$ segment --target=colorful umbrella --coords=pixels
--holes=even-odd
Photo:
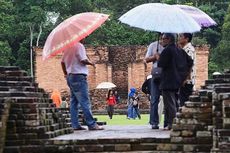
[[[193,18],[177,7],[170,5],[159,3],[146,3],[148,4],[143,4],[136,7],[130,10],[119,18],[119,20],[123,23],[127,24],[134,27],[140,28],[145,30],[161,32],[168,33],[182,33],[186,32],[191,33],[200,31],[201,28]]]
[[[89,12],[85,12],[87,13],[83,13],[77,14],[67,19],[61,23],[54,29],[52,31],[49,35],[45,43],[43,50],[43,59],[47,59],[61,52],[87,36],[90,34],[99,27],[108,19],[109,15],[99,13]]]
[[[179,8],[189,15],[202,27],[208,27],[213,26],[218,24],[211,18],[211,17],[201,10],[195,7],[186,5],[173,5]]]

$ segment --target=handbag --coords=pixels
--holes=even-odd
[[[162,68],[158,67],[154,67],[156,68],[153,68],[151,73],[152,75],[152,79],[155,81],[160,81],[162,72]]]

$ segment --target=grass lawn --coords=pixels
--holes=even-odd
[[[106,125],[148,125],[149,119],[149,114],[143,114],[142,113],[140,121],[137,117],[134,121],[134,119],[128,119],[127,120],[126,115],[113,115],[113,118],[111,119],[110,120],[108,115],[95,115],[93,116],[99,120],[97,121],[104,121],[108,124]],[[162,120],[161,121],[162,123]]]

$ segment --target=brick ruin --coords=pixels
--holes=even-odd
[[[190,96],[190,100],[180,109],[174,121],[172,129],[170,133],[170,138],[128,139],[105,139],[74,141],[76,140],[52,140],[55,136],[66,134],[73,132],[70,127],[68,110],[61,110],[54,107],[46,92],[41,88],[39,88],[37,83],[22,70],[17,67],[0,67],[0,152],[9,153],[50,153],[73,152],[135,152],[139,151],[157,153],[191,153],[195,152],[202,153],[230,153],[230,70],[223,74],[213,76],[213,79],[207,80],[196,95]]]
[[[71,133],[74,131],[71,127],[69,111],[57,109],[54,105],[48,94],[43,89],[38,87],[38,84],[34,82],[34,79],[27,75],[27,73],[17,67],[4,67],[0,66],[0,153],[28,152],[33,146],[40,145],[42,141],[48,139],[56,137],[60,135]]]
[[[106,81],[115,83],[117,85],[117,89],[122,98],[123,103],[116,106],[118,110],[119,109],[125,108],[126,100],[128,92],[130,87],[134,87],[140,90],[141,86],[145,79],[150,73],[151,69],[151,63],[149,63],[146,68],[143,63],[143,59],[145,55],[147,48],[146,46],[86,46],[88,56],[92,61],[96,61],[96,67],[94,68],[89,66],[89,74],[88,79],[91,97],[92,105],[93,110],[103,110],[106,104],[105,99],[107,91],[103,90],[95,89],[98,84]],[[64,78],[62,72],[60,64],[61,55],[58,55],[46,61],[42,61],[42,49],[35,49],[36,53],[36,80],[41,88],[50,93],[52,90],[57,89],[64,95],[68,95],[69,91]],[[200,85],[204,85],[204,81],[208,79],[208,60],[209,50],[208,46],[196,46],[196,86],[199,90]],[[149,103],[145,95],[140,91],[141,97],[141,109],[149,109]]]

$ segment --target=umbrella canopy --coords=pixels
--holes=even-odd
[[[96,88],[97,89],[109,89],[117,87],[116,86],[116,85],[110,82],[103,82],[99,84],[98,84]]]
[[[77,14],[65,20],[61,23],[54,29],[52,31],[49,35],[45,43],[43,50],[43,59],[46,59],[51,57],[74,45],[77,42],[84,38],[90,34],[99,27],[107,20],[109,15],[99,13],[89,12],[85,12],[87,13],[83,13]]]
[[[160,3],[146,3],[148,4],[143,4],[136,7],[132,9],[120,17],[119,20],[123,23],[127,24],[134,27],[140,28],[145,30],[161,32],[168,33],[182,33],[186,32],[191,33],[200,31],[201,27],[196,22],[194,19],[180,9],[174,6]]]
[[[189,15],[202,27],[208,27],[213,26],[218,24],[211,18],[211,17],[201,10],[195,7],[186,5],[174,5],[179,8]]]

